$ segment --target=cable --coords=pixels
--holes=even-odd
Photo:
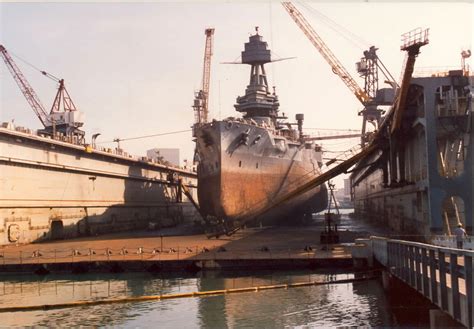
[[[270,37],[271,47],[275,47],[273,36],[273,29],[272,10],[272,1],[269,1],[269,15],[270,33]],[[271,68],[272,72],[271,81],[272,86],[275,86],[276,75],[275,72],[275,68],[272,64]]]
[[[134,137],[126,138],[120,139],[122,138],[118,138],[114,140],[110,141],[99,142],[95,144],[100,144],[111,143],[119,141],[125,141],[141,139],[146,138],[157,137],[167,135],[182,133],[187,132],[191,132],[192,130],[190,129],[186,129],[188,130],[175,131],[171,132],[163,133],[148,135]]]
[[[319,128],[307,127],[302,128],[305,130],[318,130],[335,131],[352,132],[358,132],[361,130],[359,129],[347,129],[329,128]]]
[[[10,51],[8,51],[11,55],[15,57],[27,65],[36,70],[40,72],[40,73],[44,71],[40,69],[34,65],[25,60],[19,56]]]
[[[305,8],[314,15],[320,18],[321,22],[348,41],[358,48],[364,50],[370,46],[370,43],[361,37],[357,35],[341,25],[331,19],[314,8],[308,4],[301,1],[297,1],[301,6]]]
[[[19,56],[9,51],[10,54],[21,61],[25,64],[38,71],[43,75],[47,77],[56,82],[59,82],[60,79],[53,75],[43,70],[42,70]]]

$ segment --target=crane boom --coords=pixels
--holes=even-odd
[[[208,114],[210,79],[211,59],[212,55],[213,43],[214,28],[207,28],[205,31],[206,38],[204,56],[204,60],[202,82],[202,87],[199,91],[195,93],[195,97],[193,106],[195,119],[194,122],[194,126],[202,124],[208,122]],[[193,128],[193,136],[195,136],[195,132]]]
[[[35,92],[26,79],[9,54],[4,46],[0,44],[0,52],[5,63],[23,94],[37,116],[45,128],[50,125],[47,113]]]
[[[407,52],[407,53],[403,70],[401,85],[398,91],[395,103],[392,110],[393,114],[393,119],[391,127],[391,133],[394,133],[401,128],[403,115],[406,110],[406,103],[411,80],[414,69],[416,59],[420,51],[421,47],[429,43],[428,33],[429,35],[429,29],[422,30],[420,27],[402,35],[402,39],[403,43],[400,49]]]
[[[208,121],[208,106],[210,81],[210,77],[211,61],[213,46],[213,40],[214,28],[207,28],[205,31],[206,39],[204,59],[203,75],[202,88],[204,94],[204,98],[202,114],[203,114],[202,119],[203,123]]]
[[[282,2],[283,6],[295,22],[332,68],[332,71],[341,78],[341,79],[361,103],[365,106],[370,100],[370,98],[364,90],[359,87],[359,86],[332,52],[297,8],[290,2]]]

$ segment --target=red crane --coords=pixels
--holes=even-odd
[[[3,45],[0,45],[0,52],[5,63],[23,94],[44,127],[50,126],[51,124],[49,117],[38,97],[35,92],[21,72]]]
[[[44,71],[40,71],[42,74],[59,83],[58,91],[49,114],[48,114],[34,90],[28,82],[4,46],[0,44],[0,53],[6,65],[26,99],[45,128],[40,132],[55,136],[56,131],[68,136],[76,136],[82,141],[84,137],[84,132],[78,128],[83,126],[82,113],[77,110],[70,96],[65,87],[64,80],[56,77]]]

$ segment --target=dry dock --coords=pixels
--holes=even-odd
[[[353,230],[341,228],[340,233],[340,243],[332,245],[321,244],[319,237],[323,226],[316,222],[314,225],[295,227],[274,227],[252,228],[242,230],[231,236],[224,236],[217,239],[209,239],[203,234],[192,233],[193,229],[188,229],[188,233],[178,235],[175,229],[149,232],[145,231],[129,234],[113,234],[106,236],[5,247],[0,250],[0,272],[5,273],[42,273],[94,271],[100,272],[109,271],[141,271],[174,270],[209,268],[267,268],[322,267],[335,266],[352,267],[351,249],[355,238],[372,235],[364,227]]]

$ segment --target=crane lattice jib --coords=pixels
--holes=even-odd
[[[38,117],[45,128],[48,124],[48,116],[43,106],[38,97],[11,57],[3,45],[0,45],[0,52],[5,63],[23,94],[35,113]]]
[[[282,4],[286,10],[303,32],[332,68],[332,71],[340,77],[346,85],[363,105],[370,101],[370,98],[358,85],[324,42],[305,18],[291,2],[282,2]]]
[[[205,30],[206,39],[204,59],[203,78],[202,84],[202,88],[204,95],[203,105],[202,122],[208,122],[208,104],[210,80],[211,61],[213,45],[213,40],[214,28],[209,28]]]
[[[68,92],[65,87],[64,79],[60,79],[59,82],[59,87],[54,101],[51,109],[50,114],[61,111],[61,102],[63,103],[64,111],[75,111],[77,110],[75,105],[72,100]]]

